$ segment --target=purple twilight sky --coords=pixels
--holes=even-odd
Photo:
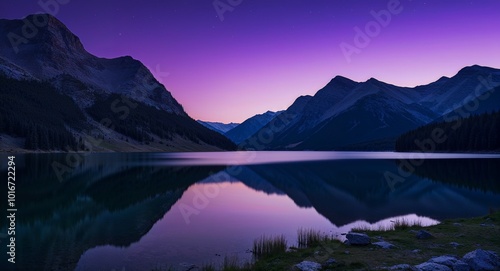
[[[452,77],[461,67],[476,64],[500,68],[500,0],[451,0],[431,1],[409,0],[286,0],[281,1],[263,0],[175,0],[128,1],[26,0],[22,1],[3,1],[0,5],[0,18],[21,18],[32,13],[45,12],[39,3],[62,2],[57,10],[50,10],[78,36],[90,53],[107,58],[129,55],[143,62],[167,88],[193,118],[211,121],[240,122],[253,115],[267,111],[285,109],[300,95],[313,94],[338,74],[363,82],[371,77],[390,83],[403,86],[426,84],[444,75]],[[370,40],[356,39],[356,28],[368,36]],[[376,21],[373,13],[379,13],[383,24]],[[345,54],[341,48],[352,50]],[[219,14],[213,3],[219,7]]]

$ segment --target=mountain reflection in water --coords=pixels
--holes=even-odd
[[[176,157],[170,154],[88,154],[81,164],[59,180],[51,166],[54,161],[65,162],[66,154],[29,154],[17,156],[17,201],[19,205],[16,234],[18,262],[17,270],[41,269],[48,270],[120,270],[151,269],[157,266],[176,266],[183,262],[198,264],[221,261],[219,255],[235,254],[244,260],[252,257],[248,252],[254,239],[264,234],[284,234],[293,245],[298,227],[315,228],[334,235],[347,231],[354,226],[369,225],[377,226],[387,224],[395,217],[403,217],[429,224],[448,218],[478,216],[487,213],[489,209],[500,207],[499,170],[500,160],[494,156],[482,157],[465,156],[469,159],[452,159],[448,156],[428,158],[391,189],[383,173],[389,172],[398,173],[401,158],[409,158],[384,153],[378,157],[372,153],[348,153],[344,160],[341,153],[323,153],[305,152],[295,158],[295,153],[259,153],[252,162],[239,161],[245,153],[205,153],[198,157],[196,153],[182,154],[189,157]],[[2,217],[1,232],[6,232],[6,220]]]

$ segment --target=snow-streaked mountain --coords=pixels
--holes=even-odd
[[[69,75],[84,84],[86,94],[84,103],[86,104],[95,99],[97,95],[104,93],[115,93],[129,97],[148,105],[179,115],[187,116],[182,107],[163,86],[158,82],[147,68],[139,61],[127,56],[112,59],[100,58],[93,55],[86,51],[79,38],[68,29],[63,23],[47,13],[47,26],[37,28],[39,32],[25,43],[18,44],[16,52],[8,37],[8,33],[13,33],[22,36],[24,20],[0,20],[0,56],[10,62],[10,66],[15,65],[22,68],[25,72],[40,80],[51,80],[57,85],[59,80],[64,80],[63,75]],[[33,23],[34,15],[30,15],[24,19]]]
[[[197,122],[210,129],[224,135],[226,133],[240,124],[238,123],[230,123],[212,122],[197,120]]]
[[[500,84],[500,70],[476,65],[464,68],[451,78],[443,77],[434,83],[413,88],[400,87],[382,82],[372,78],[364,82],[356,82],[338,75],[312,97],[308,98],[299,97],[284,113],[288,118],[284,128],[274,133],[272,142],[264,146],[268,149],[302,149],[323,150],[346,149],[392,149],[395,138],[401,134],[407,131],[428,123],[448,112],[462,106],[464,101],[470,100],[475,96],[480,95]],[[280,119],[276,117],[277,126],[283,124]],[[270,129],[265,126],[261,129]]]
[[[260,129],[281,113],[284,111],[273,112],[271,111],[264,112],[266,113],[256,115],[246,120],[242,123],[225,134],[225,136],[235,143],[238,144],[242,142],[251,136]]]
[[[492,89],[500,84],[500,70],[488,67],[473,65],[462,69],[454,76],[450,78],[444,77],[433,83],[415,88],[416,91],[420,92],[424,95],[418,102],[441,115],[449,112],[460,106],[462,106],[464,101],[472,100],[481,95],[487,91]]]
[[[15,64],[14,64],[6,59],[0,57],[0,74],[3,74],[8,77],[11,78],[18,80],[35,80],[36,78],[34,77],[29,73],[25,70]]]
[[[212,151],[234,149],[235,145],[230,140],[198,123],[187,115],[183,108],[141,62],[128,56],[109,59],[97,57],[86,51],[79,38],[74,34],[58,19],[48,14],[41,14],[48,20],[41,26],[38,18],[36,31],[26,37],[25,23],[36,20],[33,14],[21,20],[10,20],[0,19],[0,94],[0,135],[6,135],[10,143],[2,144],[2,150],[19,151],[27,149],[31,151],[68,150],[91,151]],[[89,137],[100,137],[99,143],[91,142]]]

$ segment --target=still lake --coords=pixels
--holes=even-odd
[[[125,271],[172,267],[176,269],[188,264],[220,263],[225,256],[236,256],[242,261],[251,261],[252,242],[263,235],[269,236],[282,234],[287,238],[289,246],[295,246],[298,228],[315,229],[340,238],[353,227],[388,227],[394,220],[403,218],[426,225],[436,224],[443,219],[486,215],[491,209],[500,209],[500,154],[407,154],[387,152],[223,152],[217,153],[130,153],[72,155],[64,154],[16,154],[16,265],[8,264],[6,255],[0,264],[0,270],[108,270]],[[2,215],[0,227],[0,238],[5,256],[7,226],[6,216]],[[0,154],[0,173],[7,180],[7,154]],[[2,189],[6,201],[5,185]]]

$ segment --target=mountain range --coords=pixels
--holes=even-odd
[[[225,136],[229,138],[233,143],[239,144],[251,136],[258,131],[267,124],[273,119],[281,113],[283,112],[281,111],[276,112],[268,111],[262,114],[258,114],[246,120],[242,123],[236,127],[225,133]]]
[[[239,144],[250,137],[259,130],[266,125],[283,111],[273,112],[268,110],[266,113],[260,114],[255,115],[245,120],[243,123],[239,124],[231,123],[227,124],[216,122],[204,122],[199,120],[197,121],[206,127],[222,134],[228,138],[236,144]]]
[[[466,102],[479,101],[473,112],[487,112],[500,109],[497,93],[486,99],[479,99],[500,84],[500,70],[476,65],[463,68],[453,77],[443,77],[432,83],[411,88],[392,85],[372,78],[364,82],[358,82],[338,75],[314,95],[298,97],[293,104],[284,111],[268,112],[254,116],[239,124],[234,123],[226,124],[193,120],[165,87],[155,79],[151,72],[139,61],[127,56],[110,59],[96,57],[85,50],[79,38],[54,16],[47,15],[46,25],[37,28],[36,34],[13,47],[12,34],[22,36],[25,31],[25,21],[34,22],[34,14],[21,20],[0,20],[0,150],[11,151],[28,150],[127,151],[209,151],[241,149],[294,150],[393,150],[395,141],[400,135],[424,125],[441,120],[449,113],[467,107]],[[267,134],[270,139],[260,143],[263,134]]]
[[[109,59],[97,57],[86,51],[79,38],[70,31],[64,24],[54,17],[48,14],[45,26],[37,28],[37,34],[13,48],[11,36],[23,37],[25,21],[32,22],[36,19],[33,14],[21,20],[0,20],[0,76],[3,80],[2,89],[3,98],[0,107],[1,112],[0,119],[0,149],[5,150],[20,150],[29,145],[31,150],[61,150],[68,149],[102,151],[174,151],[197,150],[226,150],[235,148],[234,144],[225,137],[206,128],[188,116],[183,108],[141,62],[128,56]],[[53,102],[39,103],[46,96],[52,96],[56,98]],[[92,143],[89,137],[100,138],[99,144]],[[39,120],[32,123],[27,123],[34,115]],[[66,107],[66,112],[59,112],[57,107]],[[56,144],[48,144],[43,142],[56,142]],[[71,119],[66,116],[72,113]]]
[[[277,150],[393,150],[396,138],[403,133],[441,118],[445,115],[461,108],[468,102],[476,100],[481,100],[473,111],[478,113],[487,111],[500,109],[500,105],[496,95],[488,95],[496,86],[500,85],[500,70],[476,65],[462,68],[453,78],[443,77],[432,83],[412,88],[400,87],[382,82],[372,78],[364,82],[356,82],[342,76],[338,76],[333,79],[313,96],[301,96],[283,113],[287,118],[276,118],[251,137],[258,140],[258,134],[273,131],[271,143],[259,144],[260,149]],[[283,126],[279,131],[274,131],[273,127]],[[489,96],[483,100],[476,98]]]
[[[236,127],[240,124],[238,123],[232,123],[234,122],[229,123],[213,122],[198,120],[197,121],[197,122],[210,129],[219,133],[223,135],[227,132]]]

